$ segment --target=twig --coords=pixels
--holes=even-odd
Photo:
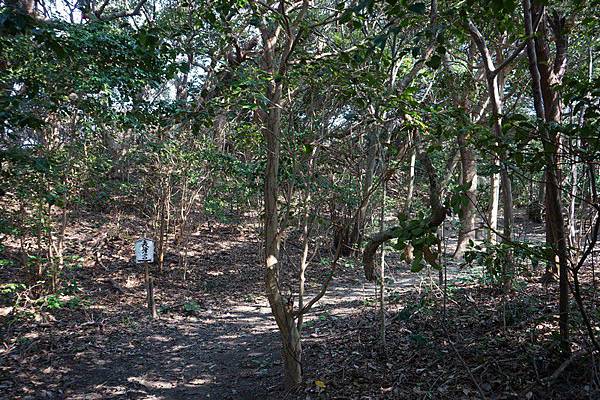
[[[126,294],[127,292],[127,290],[125,289],[115,281],[111,278],[108,278],[104,281],[106,282],[112,286],[115,290],[122,294]]]
[[[556,369],[552,375],[548,377],[541,380],[542,383],[550,386],[565,370],[565,369],[575,361],[583,356],[589,352],[582,350],[581,351],[574,353],[571,357],[566,360]]]
[[[450,335],[445,325],[442,324],[442,326],[450,344],[453,350],[467,371],[471,379],[477,388],[480,394],[484,400],[486,400],[487,399],[482,389],[472,373],[471,369],[469,367],[466,363],[464,359],[458,351],[455,346],[451,339]]]

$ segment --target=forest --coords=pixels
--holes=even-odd
[[[0,399],[292,399],[461,399],[600,399],[600,188],[600,0],[592,0],[118,0],[0,0]]]

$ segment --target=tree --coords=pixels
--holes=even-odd
[[[557,92],[553,89],[553,85],[561,81],[566,69],[566,48],[567,44],[565,26],[566,20],[556,12],[550,23],[554,33],[556,42],[556,56],[553,64],[550,64],[546,39],[546,12],[544,7],[533,7],[528,0],[523,0],[522,4],[524,16],[525,33],[528,37],[527,42],[527,52],[531,77],[534,105],[537,117],[541,125],[538,130],[544,149],[545,160],[546,200],[546,231],[554,254],[559,260],[559,283],[560,291],[559,320],[561,340],[561,348],[564,354],[570,353],[569,333],[568,278],[568,258],[567,243],[562,213],[558,159],[559,146],[557,133],[553,133],[546,122],[560,122],[560,99]],[[542,28],[542,35],[534,39],[534,15],[540,19]]]

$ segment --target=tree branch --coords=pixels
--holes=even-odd
[[[490,52],[486,44],[485,40],[483,36],[475,24],[474,24],[470,18],[468,21],[468,29],[473,40],[478,49],[482,56],[483,60],[484,67],[487,75],[494,74],[495,68]]]
[[[124,10],[104,15],[103,16],[103,11],[108,4],[110,0],[106,0],[94,14],[98,19],[104,21],[108,21],[120,18],[140,15],[142,8],[148,0],[140,0],[134,8],[129,10]]]
[[[448,176],[451,176],[452,171],[450,171],[444,180],[444,186],[440,189],[440,183],[437,174],[429,156],[425,151],[420,153],[419,157],[429,178],[429,190],[431,210],[431,214],[428,225],[432,228],[437,228],[445,220],[448,210],[443,205],[442,200],[447,186]],[[382,232],[375,234],[367,244],[363,252],[363,259],[365,278],[370,281],[374,281],[374,261],[375,255],[379,247],[385,242],[398,237],[398,227],[396,226]],[[453,170],[456,165],[457,158],[454,153],[449,160],[447,166]],[[426,256],[429,262],[433,257]]]
[[[552,70],[555,79],[560,82],[566,71],[567,65],[567,56],[568,38],[565,30],[566,26],[566,17],[559,15],[557,11],[554,11],[552,17],[548,19],[549,25],[555,38],[556,48],[556,53]]]

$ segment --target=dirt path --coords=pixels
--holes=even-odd
[[[68,273],[78,287],[75,294],[62,297],[63,304],[77,300],[77,306],[44,311],[34,319],[26,319],[0,324],[5,348],[0,355],[0,398],[47,399],[188,399],[192,398],[241,399],[280,398],[281,365],[279,337],[262,289],[262,275],[257,254],[258,239],[253,233],[225,226],[199,231],[193,238],[190,269],[185,283],[173,257],[167,260],[167,274],[157,277],[157,301],[161,318],[153,320],[148,317],[145,307],[145,294],[140,268],[132,263],[129,239],[120,237],[108,240],[102,251],[101,266],[89,263]],[[362,303],[368,290],[357,281],[336,281],[333,288],[314,310],[307,323],[326,314],[351,313],[354,307]],[[73,238],[93,233],[70,232]]]
[[[66,399],[121,398],[150,399],[160,398],[169,399],[203,398],[238,399],[265,398],[269,390],[269,386],[275,383],[277,353],[271,350],[278,337],[272,331],[272,325],[265,310],[259,307],[233,306],[227,310],[207,310],[199,313],[198,317],[166,317],[154,322],[147,321],[126,333],[115,330],[108,334],[101,335],[97,342],[89,345],[84,351],[76,353],[67,363],[77,367],[69,375],[71,381],[65,391]]]
[[[102,250],[102,266],[89,264],[71,271],[71,277],[80,287],[74,298],[81,300],[79,306],[46,311],[35,320],[20,320],[9,325],[0,324],[5,348],[0,355],[0,398],[47,399],[227,399],[258,399],[282,397],[280,382],[281,369],[279,336],[263,293],[262,273],[258,256],[259,240],[253,232],[229,226],[218,226],[211,229],[203,228],[192,237],[191,267],[185,283],[173,257],[167,259],[166,274],[157,276],[157,301],[161,318],[151,320],[145,308],[145,293],[140,268],[132,262],[130,244],[135,232],[110,239]],[[348,318],[369,309],[375,312],[376,290],[373,284],[364,282],[360,265],[350,265],[340,270],[332,286],[306,319],[305,337],[307,349],[313,343],[326,341],[330,332],[318,328],[320,320]],[[399,296],[433,282],[437,276],[416,275],[407,270],[391,268],[388,288]],[[72,238],[83,235],[95,236],[91,229],[86,232],[70,232]],[[309,288],[309,297],[319,289],[317,278]],[[315,266],[316,276],[322,275],[324,267]],[[399,265],[399,261],[392,256],[389,261],[391,265]],[[113,282],[125,292],[116,291]]]

